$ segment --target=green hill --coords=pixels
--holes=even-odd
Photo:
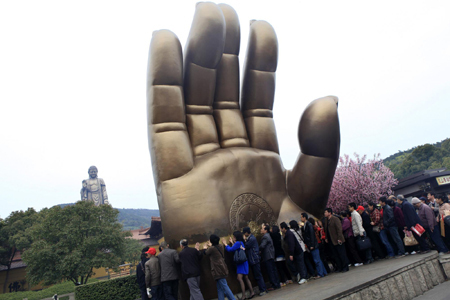
[[[390,168],[398,179],[406,177],[412,174],[423,170],[443,168],[450,170],[450,139],[448,138],[442,141],[432,144],[421,145],[405,151],[400,151],[395,154],[390,156],[383,160],[384,164]]]
[[[122,208],[124,209],[117,208],[119,211],[118,221],[122,223],[124,230],[129,230],[138,229],[142,226],[144,228],[150,227],[151,221],[152,216],[160,217],[159,210],[155,209],[130,209]],[[75,203],[67,203],[65,204],[61,204],[58,206],[64,207],[68,205],[72,205]]]
[[[159,210],[155,209],[152,210],[148,209],[128,209],[122,208],[124,209],[119,209],[119,214],[118,218],[119,222],[123,223],[124,230],[128,230],[139,229],[141,226],[145,228],[150,227],[151,221],[152,216],[160,217]]]

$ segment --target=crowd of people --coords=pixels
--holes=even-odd
[[[200,243],[190,248],[186,239],[180,241],[181,252],[169,248],[167,242],[162,242],[159,248],[160,252],[156,257],[156,249],[147,247],[142,250],[141,260],[136,269],[137,277],[143,299],[157,299],[174,300],[178,298],[178,287],[179,281],[178,268],[181,267],[181,279],[185,281],[189,288],[191,300],[204,300],[200,287],[201,273],[200,260],[204,257],[210,260],[211,274],[215,281],[219,300],[227,299],[232,300],[236,299],[228,285],[228,269],[225,259],[226,252],[232,252],[238,280],[242,293],[242,299],[252,299],[256,295],[249,278],[249,270],[251,269],[261,296],[295,282],[301,285],[312,279],[320,279],[333,272],[348,272],[350,266],[358,267],[364,264],[372,264],[375,260],[399,258],[409,255],[429,253],[431,249],[435,249],[441,254],[450,254],[450,194],[435,195],[431,192],[419,198],[413,198],[410,202],[401,195],[385,197],[380,197],[377,204],[370,202],[365,206],[348,203],[347,210],[337,213],[330,208],[325,209],[323,218],[319,220],[302,213],[298,221],[282,222],[279,226],[266,224],[262,224],[260,229],[261,237],[259,242],[247,226],[242,231],[235,231],[228,241],[213,234],[200,250]],[[268,280],[267,286],[263,276],[264,272]]]

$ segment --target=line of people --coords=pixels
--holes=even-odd
[[[317,279],[327,275],[329,271],[324,265],[320,257],[319,247],[322,237],[314,219],[303,213],[301,217],[301,228],[296,220],[292,220],[288,225],[283,222],[280,227],[262,223],[260,231],[262,237],[259,243],[248,226],[241,231],[235,231],[227,242],[224,238],[220,244],[220,238],[216,235],[211,235],[209,242],[204,245],[202,251],[198,242],[194,248],[188,247],[188,241],[184,239],[180,241],[181,252],[171,249],[165,241],[160,244],[160,253],[156,257],[156,249],[146,247],[142,252],[141,261],[136,268],[142,299],[163,299],[170,300],[177,299],[178,291],[178,279],[177,266],[181,266],[182,279],[187,282],[192,299],[199,300],[203,299],[200,289],[200,261],[203,256],[209,257],[212,276],[216,282],[219,300],[226,298],[230,300],[236,300],[227,283],[228,268],[225,262],[225,252],[231,252],[236,266],[237,280],[242,290],[242,299],[252,299],[256,295],[248,276],[251,268],[259,289],[259,297],[292,283],[294,277],[299,284],[305,283],[311,276]],[[262,265],[269,279],[270,287],[266,287],[262,272],[261,267]]]
[[[442,195],[437,196],[432,206],[415,197],[409,202],[402,195],[394,196],[378,198],[380,207],[370,201],[366,207],[349,203],[346,211],[336,215],[331,208],[326,208],[322,220],[316,220],[303,212],[299,221],[282,222],[279,227],[261,224],[261,238],[259,243],[248,226],[241,231],[235,231],[228,241],[213,234],[200,250],[200,243],[190,248],[186,239],[180,241],[181,253],[169,248],[166,242],[160,244],[160,253],[156,257],[156,249],[147,247],[143,250],[141,260],[136,269],[143,300],[145,298],[173,300],[178,298],[178,266],[181,266],[181,279],[187,282],[192,300],[204,300],[200,288],[201,271],[200,261],[204,256],[210,260],[211,274],[215,281],[219,300],[235,298],[227,283],[228,269],[225,259],[226,252],[232,253],[234,262],[236,266],[237,280],[241,288],[242,299],[252,299],[256,295],[248,276],[251,268],[261,296],[294,282],[301,285],[312,279],[320,279],[332,272],[348,272],[351,265],[356,267],[382,259],[399,258],[409,254],[428,253],[431,247],[436,248],[441,254],[448,253],[450,237],[450,205],[447,198]],[[421,225],[427,233],[419,234],[410,228]],[[263,275],[264,271],[271,286],[267,287]],[[412,242],[405,245],[406,240]]]

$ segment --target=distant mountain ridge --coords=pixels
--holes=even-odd
[[[151,217],[154,216],[160,217],[159,209],[136,209],[116,208],[119,212],[118,221],[123,224],[123,230],[129,230],[138,229],[142,227],[145,228],[150,227],[151,221]],[[69,205],[73,205],[75,203],[58,204],[62,208]]]
[[[400,179],[408,176],[420,171],[432,169],[445,168],[450,171],[450,138],[449,138],[433,144],[426,144],[414,147],[405,151],[401,151],[388,157],[383,160],[383,163],[391,169],[397,179]]]

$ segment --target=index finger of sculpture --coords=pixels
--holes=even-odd
[[[186,120],[194,155],[201,155],[216,150],[220,148],[215,121],[213,117],[213,104],[216,84],[217,70],[218,65],[221,59],[224,48],[225,36],[225,20],[222,11],[219,6],[213,3],[198,3],[187,42],[185,57],[185,72],[184,79],[186,114]]]
[[[148,127],[148,139],[155,182],[157,186],[163,181],[182,176],[193,168],[193,156],[185,123],[185,115],[183,99],[183,90],[182,86],[183,78],[182,52],[180,43],[175,34],[167,30],[154,31],[150,47],[147,83],[147,105]]]
[[[250,33],[246,60],[241,102],[243,114],[251,146],[256,148],[273,151],[278,153],[279,151],[272,111],[273,107],[275,88],[275,74],[277,66],[278,56],[278,44],[277,37],[273,28],[270,24],[265,21],[252,21],[250,28]]]
[[[232,147],[249,146],[248,137],[239,105],[239,66],[240,26],[238,17],[235,11],[231,6],[224,4],[218,4],[224,15],[226,26],[226,36],[224,50],[222,57],[217,70],[217,75],[214,106],[214,115],[218,130],[220,143],[222,148]]]

